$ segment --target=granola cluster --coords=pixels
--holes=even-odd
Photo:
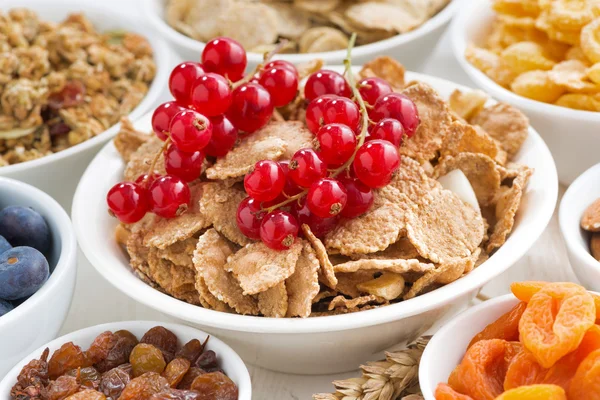
[[[146,39],[136,34],[119,31],[100,33],[83,14],[72,14],[60,23],[44,21],[33,11],[25,8],[16,8],[0,14],[0,167],[36,159],[65,149],[90,139],[117,123],[120,117],[129,113],[137,106],[147,92],[156,72],[152,48]]]

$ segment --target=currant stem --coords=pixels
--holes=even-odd
[[[147,176],[150,177],[153,175],[156,164],[161,155],[162,155],[168,146],[171,142],[171,138],[169,136],[165,141],[159,152],[156,154],[151,163],[150,166]],[[145,185],[147,189],[148,183],[149,182],[145,182]]]
[[[277,209],[293,202],[300,199],[305,196],[308,192],[307,188],[305,190],[293,196],[289,197],[285,200],[264,210],[265,212],[269,213]]]
[[[245,76],[240,80],[232,84],[232,90],[237,88],[249,82],[254,78],[257,73],[261,71],[264,67],[271,59],[274,56],[283,48],[288,44],[288,40],[281,40],[273,50],[269,52],[264,54],[263,62],[256,67],[253,72]]]

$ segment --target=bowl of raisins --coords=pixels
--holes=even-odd
[[[31,353],[12,369],[0,383],[0,397],[7,399],[37,398],[88,399],[98,400],[113,399],[130,400],[134,399],[231,400],[251,399],[251,383],[249,374],[241,358],[227,345],[218,339],[191,327],[148,321],[131,321],[110,323],[91,327],[71,333],[50,342]]]

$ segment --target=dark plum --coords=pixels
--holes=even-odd
[[[4,236],[12,246],[27,246],[32,247],[38,250],[43,254],[47,254],[50,249],[51,241],[51,237],[48,225],[42,216],[37,212],[30,208],[18,206],[9,206],[0,211],[0,235]]]
[[[5,252],[0,255],[0,298],[8,300],[15,300],[27,297],[33,294],[45,283],[49,276],[49,266],[45,257],[37,250],[31,247],[22,246],[13,248]]]
[[[0,236],[0,254],[12,248],[11,244],[1,235]]]
[[[10,303],[1,299],[0,300],[0,317],[6,314],[15,308],[14,307],[11,303]]]

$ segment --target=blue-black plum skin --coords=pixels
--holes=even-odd
[[[43,254],[47,255],[51,244],[51,236],[49,228],[43,217],[37,212],[30,208],[19,206],[9,206],[0,211],[0,235],[4,236],[13,247],[22,246],[27,246],[32,247],[38,250]]]
[[[14,309],[14,306],[10,303],[1,299],[0,300],[0,317],[1,317]]]
[[[36,292],[47,280],[49,276],[49,265],[44,255],[34,248],[22,246],[11,249],[0,255],[0,298],[7,300],[15,300],[30,296]]]
[[[12,248],[11,244],[1,235],[0,236],[0,254]]]

